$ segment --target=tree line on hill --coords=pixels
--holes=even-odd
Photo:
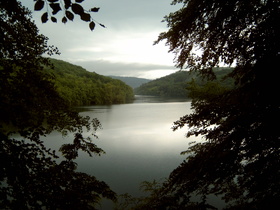
[[[123,82],[119,80],[97,74],[93,72],[89,72],[79,66],[74,65],[61,60],[51,59],[53,65],[53,69],[49,67],[44,69],[50,72],[54,75],[54,80],[56,89],[63,99],[71,106],[94,105],[115,104],[126,103],[132,101],[134,97],[133,89],[127,85]]]
[[[136,88],[140,86],[145,83],[152,81],[153,80],[142,78],[134,77],[118,76],[108,76],[114,79],[117,79],[122,81],[128,85],[133,88]]]
[[[213,71],[215,73],[216,79],[210,82],[200,77],[198,73],[185,71],[179,71],[170,75],[163,77],[141,85],[140,87],[134,89],[135,94],[140,95],[149,95],[167,97],[178,97],[182,98],[189,97],[189,93],[190,91],[191,85],[195,84],[201,86],[206,85],[206,83],[219,85],[228,88],[233,88],[233,79],[225,76],[233,70],[233,68],[214,68]]]
[[[55,80],[55,73],[50,74],[47,70],[50,62],[43,54],[53,55],[59,53],[57,48],[47,44],[48,38],[41,34],[32,19],[31,12],[16,0],[0,1],[0,161],[0,209],[94,209],[101,197],[116,200],[116,195],[105,182],[97,180],[94,176],[77,171],[76,159],[82,150],[89,155],[100,155],[105,152],[93,142],[96,130],[100,128],[100,121],[79,115],[62,96],[57,90],[60,86]],[[60,158],[55,151],[45,147],[44,142],[50,139],[49,134],[54,131],[59,132],[63,135],[73,134],[72,140],[60,147]],[[35,4],[41,4],[45,2],[37,0]],[[74,81],[80,81],[77,76]],[[63,77],[63,71],[60,76]],[[83,80],[86,82],[91,80]]]
[[[155,183],[144,183],[144,191],[151,192],[149,196],[140,201],[133,199],[133,209],[216,209],[211,203],[210,195],[220,196],[227,204],[226,209],[275,209],[279,202],[280,194],[280,150],[278,124],[274,122],[279,118],[279,100],[266,93],[277,89],[278,72],[274,70],[278,63],[280,44],[279,40],[280,32],[279,26],[280,0],[261,1],[219,0],[206,1],[202,0],[174,0],[172,4],[180,4],[182,8],[166,16],[168,31],[161,33],[155,44],[165,40],[170,52],[175,53],[176,66],[182,69],[186,66],[194,71],[199,71],[204,77],[213,78],[212,68],[221,62],[229,66],[236,62],[236,66],[229,76],[234,80],[235,88],[227,90],[215,81],[206,82],[204,86],[198,86],[195,80],[190,80],[193,112],[182,117],[174,123],[173,131],[188,125],[186,137],[202,135],[204,142],[193,142],[181,153],[186,155],[185,159],[177,168],[172,171],[168,179],[161,185]],[[104,151],[93,143],[91,138],[100,126],[99,120],[81,116],[70,107],[58,94],[59,84],[54,84],[43,70],[41,64],[47,64],[48,60],[41,56],[45,53],[50,55],[57,54],[57,49],[47,44],[47,37],[41,34],[32,20],[30,11],[23,7],[18,0],[0,1],[0,114],[0,160],[2,160],[0,170],[0,209],[82,209],[96,209],[102,196],[116,202],[116,194],[102,181],[98,181],[94,176],[77,171],[76,159],[80,151],[87,153],[100,155]],[[63,7],[65,16],[61,19],[65,23],[79,15],[83,21],[89,22],[90,30],[94,29],[94,23],[86,10],[79,4],[82,0],[72,0],[62,1],[55,0],[35,1],[35,10],[46,9],[41,17],[42,22],[47,22],[49,14],[45,3],[51,6],[52,12],[51,21],[56,22],[55,16]],[[73,143],[65,144],[60,148],[63,158],[61,162],[57,161],[56,153],[45,147],[41,138],[55,131],[74,134]],[[199,47],[200,55],[192,52]],[[91,8],[90,11],[97,12],[98,8]],[[14,134],[19,135],[16,140]]]

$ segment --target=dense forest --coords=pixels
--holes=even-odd
[[[115,104],[124,103],[132,101],[134,97],[133,89],[127,85],[123,82],[119,80],[97,74],[93,72],[89,72],[79,66],[74,65],[61,60],[51,59],[53,65],[53,69],[49,67],[44,69],[53,74],[55,79],[55,85],[58,92],[71,106],[92,105]]]
[[[207,81],[201,78],[198,73],[185,71],[179,71],[172,74],[152,81],[144,84],[134,90],[135,94],[142,95],[148,95],[168,97],[188,97],[188,87],[193,79],[196,84],[202,85],[206,83]],[[233,84],[233,79],[225,78],[226,75],[232,71],[232,68],[213,68],[216,78],[213,82],[217,82],[223,86],[227,87],[231,87]]]
[[[140,87],[143,84],[151,81],[153,80],[142,78],[135,77],[131,77],[115,76],[110,76],[111,78],[120,80],[122,81],[131,87],[134,88]]]

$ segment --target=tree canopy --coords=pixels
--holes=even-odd
[[[134,96],[133,89],[124,83],[119,80],[113,79],[109,77],[103,76],[93,72],[89,72],[79,66],[74,65],[61,60],[49,59],[53,65],[52,69],[46,67],[45,70],[50,73],[54,74],[54,81],[56,89],[60,96],[71,106],[94,105],[115,104],[128,103],[134,100]]]
[[[233,72],[227,75],[235,80],[235,87],[231,90],[223,90],[209,85],[201,88],[194,85],[191,87],[193,99],[192,103],[193,113],[182,117],[174,123],[173,130],[188,126],[187,136],[201,136],[204,141],[192,144],[183,154],[187,155],[185,161],[172,172],[155,199],[148,205],[153,208],[166,207],[173,209],[185,209],[194,207],[203,209],[212,208],[209,195],[219,195],[228,204],[227,208],[238,209],[272,209],[276,207],[280,198],[280,144],[277,123],[279,116],[279,99],[270,94],[277,89],[277,80],[280,43],[279,41],[280,33],[279,21],[280,17],[280,0],[255,0],[251,1],[235,0],[174,0],[173,4],[181,3],[183,8],[165,17],[169,30],[160,34],[156,43],[164,41],[176,55],[177,67],[199,71],[201,75],[210,79],[214,77],[212,68],[220,64],[235,65]]]
[[[157,96],[168,97],[191,98],[188,96],[190,91],[188,90],[191,82],[194,81],[198,85],[204,85],[207,81],[202,79],[197,73],[186,71],[179,71],[177,72],[158,79],[149,82],[141,85],[141,86],[135,89],[135,94],[144,95],[150,95]],[[211,83],[218,83],[223,86],[227,88],[232,88],[233,84],[233,79],[229,78],[224,78],[228,73],[232,71],[232,68],[215,68],[213,71],[217,79]]]
[[[277,22],[279,15],[279,1],[275,0],[260,0],[248,1],[236,0],[232,1],[200,0],[174,0],[172,4],[182,3],[183,7],[179,10],[165,17],[167,23],[170,31],[161,33],[156,43],[160,41],[166,40],[166,44],[170,47],[170,52],[174,52],[176,55],[177,66],[181,68],[185,66],[196,70],[200,69],[203,72],[211,72],[211,68],[216,66],[222,62],[229,65],[236,63],[237,66],[249,66],[259,61],[268,59],[272,60],[279,55],[279,43],[275,41],[279,32],[279,28]],[[195,52],[200,49],[200,53]]]
[[[76,112],[71,110],[69,106],[57,92],[52,78],[42,67],[51,64],[47,58],[42,57],[43,53],[51,54],[58,53],[57,48],[48,45],[46,37],[38,33],[38,29],[32,20],[30,12],[15,0],[9,1],[0,1],[0,129],[0,209],[94,209],[102,196],[114,200],[115,194],[106,183],[99,181],[93,176],[76,171],[77,166],[75,162],[79,151],[83,151],[91,155],[100,155],[105,152],[93,143],[96,131],[100,126],[100,121],[81,116]],[[41,137],[46,136],[53,131],[58,131],[65,135],[70,132],[74,134],[73,142],[62,146],[60,150],[63,158],[59,162],[57,153],[45,147]],[[89,136],[85,137],[83,131],[91,132]]]

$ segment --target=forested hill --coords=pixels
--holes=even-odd
[[[110,76],[111,78],[120,80],[127,84],[128,85],[133,88],[136,88],[140,86],[145,83],[149,82],[152,80],[142,78],[132,77],[128,77],[114,76]]]
[[[169,75],[152,81],[144,84],[134,90],[135,94],[142,95],[148,95],[168,97],[188,97],[187,86],[188,86],[188,82],[191,82],[193,78],[194,79],[196,83],[201,84],[201,79],[198,75],[197,73],[192,73],[185,71],[179,71],[177,72]],[[223,81],[221,79],[233,69],[231,68],[216,68],[212,71],[216,74],[217,80],[225,86],[231,86],[232,84],[232,80],[228,79]]]
[[[93,72],[89,72],[79,66],[77,66],[61,60],[51,59],[52,64],[54,65],[54,69],[47,69],[54,74],[55,78],[55,84],[58,92],[71,106],[90,105],[116,104],[129,102],[133,100],[134,96],[133,89],[127,85],[123,82],[119,80],[97,74]]]

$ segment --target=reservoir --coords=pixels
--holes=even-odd
[[[80,114],[84,116],[88,116],[99,119],[102,125],[102,129],[97,130],[98,139],[94,139],[94,143],[105,151],[106,154],[90,157],[86,154],[81,152],[76,162],[78,163],[78,170],[93,175],[99,180],[105,181],[111,188],[114,191],[119,194],[129,193],[133,196],[140,196],[142,193],[139,188],[142,181],[163,181],[170,173],[174,169],[186,158],[179,154],[188,148],[188,143],[195,140],[196,137],[186,138],[187,127],[173,132],[171,129],[174,121],[187,114],[191,113],[191,102],[180,99],[167,99],[155,97],[140,97],[139,95],[133,103],[105,106],[95,106],[79,107]],[[69,142],[70,137],[63,137],[58,133],[52,133],[46,142],[47,146],[57,149],[62,144]]]

